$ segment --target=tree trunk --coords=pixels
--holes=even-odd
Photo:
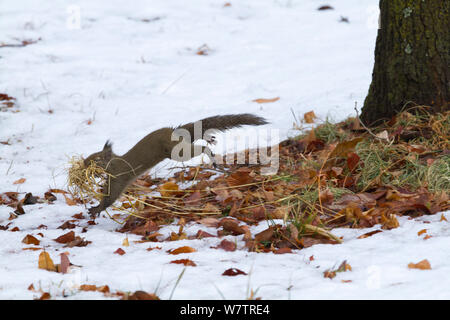
[[[374,125],[378,121],[390,118],[409,104],[431,106],[434,112],[441,112],[449,109],[450,51],[450,34],[449,30],[450,22],[449,14],[450,0],[380,0],[380,26],[376,42],[375,61],[370,88],[362,109],[361,120],[368,125]]]

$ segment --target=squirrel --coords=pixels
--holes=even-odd
[[[192,122],[175,128],[165,127],[152,132],[143,138],[133,147],[128,152],[121,156],[114,154],[112,150],[112,143],[108,140],[105,144],[102,151],[91,154],[84,161],[84,166],[89,166],[92,160],[97,165],[104,169],[108,174],[108,178],[102,186],[102,191],[103,195],[98,206],[92,207],[88,210],[90,215],[94,218],[101,212],[113,204],[116,199],[121,195],[124,190],[142,174],[160,162],[167,158],[171,158],[173,148],[181,142],[173,140],[173,134],[176,129],[183,129],[187,131],[191,137],[203,139],[207,130],[219,131],[223,131],[245,125],[251,125],[256,126],[269,123],[264,118],[250,114],[246,114],[219,115],[206,118],[196,122]],[[200,155],[194,153],[198,150],[194,147],[193,141],[189,140],[187,145],[183,145],[191,150],[191,155]],[[206,146],[201,146],[201,153],[206,153],[210,158],[214,156],[210,149]],[[201,137],[193,137],[197,132],[199,122],[201,125]],[[211,136],[209,141],[207,137],[207,142],[214,142],[214,136]],[[185,161],[193,157],[188,154],[188,159],[183,155]]]

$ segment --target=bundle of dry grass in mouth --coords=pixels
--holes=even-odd
[[[87,166],[85,165],[84,160],[81,156],[74,156],[69,161],[70,166],[68,169],[68,190],[74,197],[78,197],[84,201],[92,199],[100,200],[105,195],[102,191],[102,186],[110,175],[106,170],[99,166],[93,161]]]

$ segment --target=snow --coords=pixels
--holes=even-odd
[[[8,191],[31,192],[42,197],[47,188],[65,188],[67,160],[74,155],[87,155],[100,149],[107,139],[112,139],[115,153],[124,153],[146,134],[163,126],[174,126],[218,114],[251,112],[271,121],[262,129],[279,129],[278,141],[296,133],[291,129],[294,121],[291,110],[299,117],[312,109],[322,120],[329,116],[338,121],[354,113],[354,104],[362,105],[370,83],[376,34],[376,0],[319,1],[315,0],[250,0],[232,1],[230,6],[224,7],[225,1],[136,0],[126,4],[122,1],[95,2],[89,1],[17,1],[3,0],[0,4],[0,43],[17,43],[25,39],[41,39],[38,43],[20,48],[0,48],[0,92],[16,97],[19,113],[0,112],[0,141],[9,141],[10,145],[0,145],[0,193]],[[115,232],[119,225],[105,215],[96,220],[97,226],[87,226],[86,219],[73,231],[91,242],[87,247],[66,248],[52,240],[69,230],[56,229],[74,214],[87,211],[83,206],[67,206],[61,194],[57,194],[58,200],[53,204],[38,204],[25,207],[26,214],[8,222],[11,207],[0,206],[0,224],[20,227],[18,232],[0,231],[0,299],[33,299],[41,295],[26,289],[30,284],[49,292],[53,298],[84,299],[103,299],[103,294],[76,290],[80,284],[108,285],[113,290],[154,292],[163,299],[246,299],[251,289],[264,299],[446,299],[450,298],[449,261],[450,232],[448,223],[439,221],[441,214],[410,220],[406,217],[399,218],[400,227],[361,240],[356,237],[379,227],[361,230],[337,229],[332,231],[345,241],[340,245],[316,245],[290,254],[254,253],[246,251],[241,236],[226,238],[237,243],[238,251],[228,252],[215,248],[222,239],[217,238],[151,243],[134,243],[140,236]],[[70,261],[76,265],[68,275],[37,269],[39,251],[21,250],[28,246],[21,242],[27,233],[36,236],[55,262],[59,264],[59,253],[68,252]],[[217,152],[228,151],[223,142],[245,135],[247,127],[218,136]],[[340,264],[345,259],[353,270],[338,274],[334,279],[323,278],[323,272]],[[184,267],[169,261],[190,258],[198,266],[187,267],[177,287],[173,288]],[[428,258],[433,270],[409,270],[407,264]],[[198,252],[173,256],[165,251],[183,246],[194,247]],[[214,234],[216,230],[195,223],[185,227],[189,236],[200,229]],[[165,162],[150,172],[165,177],[173,163]],[[237,268],[246,272],[247,276],[226,277],[221,274],[228,268]],[[257,104],[253,99],[281,97],[275,103]],[[166,235],[179,229],[175,224],[164,227],[161,232]],[[197,55],[195,51],[206,43],[209,55]],[[268,227],[265,222],[251,228],[253,234]],[[336,10],[316,11],[323,4],[332,5]],[[423,229],[432,237],[426,240],[416,234]],[[127,252],[122,256],[113,253],[120,247]],[[349,17],[350,23],[339,22],[341,16]],[[20,178],[26,178],[26,183],[13,185]],[[130,247],[122,246],[128,236]],[[147,252],[149,246],[162,248]],[[36,229],[43,223],[48,229]]]

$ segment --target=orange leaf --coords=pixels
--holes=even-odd
[[[46,251],[44,251],[39,255],[38,268],[50,271],[52,271],[56,272],[57,270],[52,260],[49,255]]]
[[[21,178],[17,180],[12,183],[16,185],[17,184],[22,184],[27,180],[25,178]]]
[[[162,197],[171,197],[177,195],[177,194],[179,190],[179,186],[175,183],[170,181],[165,183],[160,187],[159,191]]]
[[[193,266],[195,267],[196,265],[192,260],[188,259],[178,259],[180,260],[175,260],[170,262],[170,263],[177,264],[182,264],[186,266]]]
[[[314,112],[315,111],[310,111],[304,114],[304,121],[309,124],[312,123],[314,123],[314,119],[316,119],[317,118]]]
[[[419,236],[427,232],[427,229],[422,229],[424,230],[420,230],[418,233],[418,237]]]
[[[48,292],[44,292],[39,299],[40,300],[47,300],[51,298],[51,296]]]
[[[261,98],[253,100],[251,101],[258,103],[270,103],[278,101],[280,98],[281,97],[277,97],[273,98],[265,99],[267,98]]]
[[[431,269],[431,266],[428,260],[425,259],[415,264],[414,263],[410,263],[408,264],[408,268],[412,269],[429,270]]]
[[[22,241],[22,242],[26,244],[30,244],[39,245],[40,243],[40,241],[36,238],[33,236],[29,234],[27,235],[26,235]]]
[[[84,291],[97,291],[97,286],[95,285],[90,285],[84,284],[79,287],[79,290]]]
[[[65,198],[66,203],[67,205],[72,206],[77,204],[75,200],[71,199],[64,194],[63,194]]]
[[[189,253],[196,252],[196,249],[193,248],[188,246],[183,246],[176,249],[170,250],[169,249],[169,254],[175,255],[185,253]]]

